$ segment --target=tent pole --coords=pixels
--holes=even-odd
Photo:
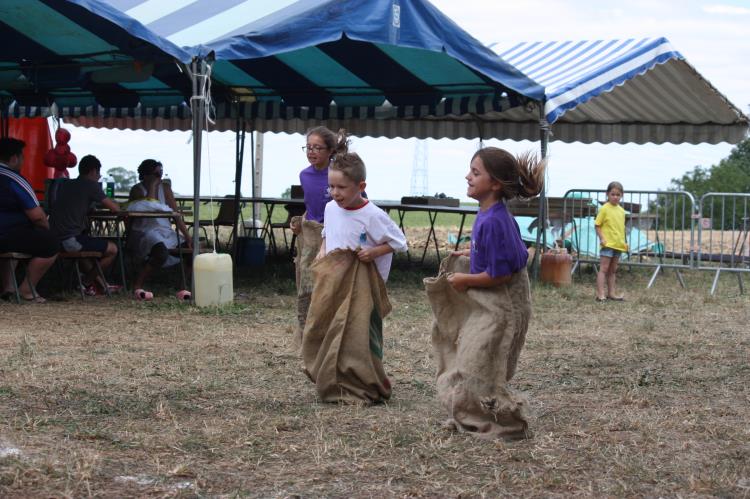
[[[255,197],[255,133],[251,130],[251,161],[253,170],[251,176],[251,197]],[[257,231],[255,226],[256,214],[256,203],[252,201],[252,220],[251,224],[252,230],[252,236],[257,238]]]
[[[194,183],[193,206],[193,264],[197,255],[200,254],[200,238],[199,240],[200,218],[199,212],[200,204],[200,190],[201,168],[202,126],[204,121],[205,99],[204,91],[206,87],[203,80],[207,77],[206,73],[204,60],[193,60],[192,67],[191,77],[193,88],[193,95],[191,99],[192,128],[193,140],[193,167]],[[192,297],[193,304],[195,299],[195,273],[192,272]]]
[[[253,189],[253,197],[257,198],[261,198],[262,188],[263,158],[264,144],[264,133],[256,130],[255,155],[255,159],[253,163],[253,176],[254,180]],[[261,203],[255,203],[255,212],[261,212]]]
[[[237,226],[240,213],[241,182],[242,176],[244,150],[245,132],[245,124],[244,119],[240,119],[239,112],[236,123],[236,161],[235,182],[234,205],[233,220],[234,220],[232,236],[234,243],[233,255],[235,262],[237,258],[237,250],[238,246],[237,241]]]
[[[546,207],[546,182],[542,187],[539,198],[539,205],[535,252],[532,262],[532,277],[534,281],[538,280],[539,274],[539,255],[543,252],[546,247],[546,222],[547,218]],[[545,160],[547,156],[548,143],[550,131],[550,127],[544,114],[544,102],[539,102],[539,109],[540,140],[541,148],[541,159]]]

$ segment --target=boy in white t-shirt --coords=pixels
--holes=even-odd
[[[336,403],[347,402],[378,403],[390,399],[392,386],[383,366],[383,319],[391,310],[384,284],[388,277],[393,251],[406,251],[407,246],[404,234],[385,212],[362,196],[365,186],[365,165],[356,153],[337,154],[329,168],[328,179],[331,201],[325,205],[321,248],[312,266],[314,281],[310,305],[302,338],[302,355],[306,372],[315,385],[321,400]]]
[[[388,279],[393,252],[403,252],[407,250],[407,243],[403,233],[389,215],[362,196],[366,183],[366,171],[364,163],[356,153],[338,154],[329,168],[328,178],[330,194],[332,199],[325,207],[324,226],[322,233],[323,241],[317,258],[321,258],[335,249],[348,249],[355,250],[360,261],[365,262],[374,262],[384,282]]]

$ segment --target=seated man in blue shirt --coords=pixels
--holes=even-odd
[[[11,138],[0,138],[0,252],[18,252],[33,255],[27,267],[27,277],[19,287],[20,295],[27,300],[34,300],[36,284],[57,259],[58,243],[49,228],[46,214],[40,205],[30,184],[20,173],[24,158],[22,153],[26,143],[20,140]],[[15,272],[15,266],[1,265],[0,270],[0,281],[3,297],[14,294],[10,272]],[[36,302],[46,301],[37,294]]]

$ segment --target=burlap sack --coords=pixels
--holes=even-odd
[[[375,403],[388,399],[391,394],[391,386],[382,365],[382,320],[391,310],[384,283],[373,263],[361,263],[352,250],[336,250],[319,260],[315,261],[311,267],[315,283],[302,341],[302,355],[306,372],[314,383],[321,399],[325,402],[340,402]]]
[[[321,233],[323,225],[315,221],[303,220],[303,217],[292,217],[292,223],[300,224],[301,230],[296,239],[296,254],[295,261],[297,296],[297,310],[298,326],[295,339],[296,343],[300,345],[311,298],[313,286],[313,275],[310,267],[319,251],[322,240]]]
[[[453,255],[442,260],[438,277],[423,279],[433,313],[432,342],[437,364],[437,392],[439,401],[449,414],[448,424],[463,432],[468,432],[484,438],[524,438],[527,433],[527,403],[524,397],[508,388],[505,383],[514,375],[520,352],[524,343],[531,311],[529,282],[525,268],[514,274],[509,284],[487,289],[471,288],[464,292],[458,292],[447,282],[447,276],[453,272],[469,273],[469,258]]]

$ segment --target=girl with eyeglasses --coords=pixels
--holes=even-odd
[[[324,126],[319,126],[309,129],[306,135],[306,145],[302,147],[309,162],[309,166],[301,171],[299,177],[304,194],[304,200],[306,211],[304,215],[304,220],[313,220],[322,224],[325,206],[331,199],[328,189],[328,167],[335,154],[348,152],[348,142],[345,130],[341,129],[337,134]],[[299,230],[299,223],[296,228]]]
[[[308,130],[306,137],[306,145],[301,147],[310,165],[301,171],[299,177],[303,191],[305,212],[301,217],[293,217],[290,221],[290,228],[296,236],[296,253],[295,264],[296,270],[298,326],[296,340],[300,345],[310,302],[313,284],[310,267],[321,246],[321,232],[323,227],[325,206],[331,199],[329,191],[328,172],[330,164],[336,154],[345,154],[348,150],[348,142],[345,129],[340,129],[337,134],[323,125]]]

